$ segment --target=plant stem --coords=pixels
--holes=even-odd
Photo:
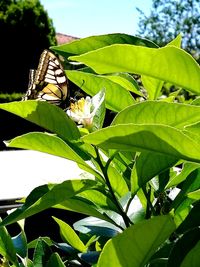
[[[109,157],[108,161],[107,161],[105,166],[103,166],[99,153],[98,149],[95,146],[96,154],[97,154],[97,158],[96,158],[98,162],[104,176],[106,183],[111,194],[114,202],[119,212],[119,213],[122,217],[127,228],[128,227],[132,224],[132,223],[130,219],[124,211],[121,205],[115,195],[113,190],[107,173],[108,169],[108,168],[110,164],[113,159],[114,155],[110,158]]]
[[[145,185],[142,189],[147,201],[147,205],[146,214],[145,218],[147,219],[151,217],[151,211],[154,215],[155,213],[155,211],[150,199],[150,194],[151,196],[150,190],[148,193],[147,191]]]

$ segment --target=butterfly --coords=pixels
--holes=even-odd
[[[44,50],[40,57],[38,66],[37,70],[31,69],[29,73],[29,81],[28,88],[26,94],[22,97],[22,101],[31,99],[44,101],[48,101],[48,102],[62,107],[65,105],[65,101],[69,98],[68,81],[63,68],[59,60],[53,53],[48,50]]]

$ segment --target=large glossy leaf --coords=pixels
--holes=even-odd
[[[66,242],[74,248],[81,252],[85,252],[87,249],[83,242],[81,240],[73,229],[65,222],[55,217],[52,218],[57,222],[58,226],[59,224],[60,232],[61,236],[64,242]]]
[[[136,73],[137,74],[146,75],[161,80],[169,82],[175,85],[180,86],[193,92],[199,95],[200,91],[199,87],[200,81],[200,68],[196,61],[187,53],[183,50],[172,46],[165,47],[159,49],[143,47],[131,45],[121,45],[118,44],[103,48],[78,56],[73,56],[69,59],[81,62],[94,69],[96,73],[105,74],[105,73],[122,72]]]
[[[184,159],[200,163],[200,144],[197,143],[181,131],[169,126],[161,125],[137,125],[129,123],[130,124],[123,124],[108,127],[85,136],[82,138],[85,142],[100,146],[106,149],[113,149],[133,151],[142,151],[157,153],[166,155],[174,157],[178,159]]]
[[[51,185],[46,185],[46,193],[43,188],[44,193],[40,195],[36,199],[34,194],[32,194],[32,199],[29,197],[23,206],[13,212],[5,218],[2,222],[3,225],[7,225],[37,213],[46,209],[52,207],[69,199],[83,191],[91,187],[96,184],[94,181],[84,180],[69,180],[59,184],[53,186]]]
[[[27,100],[29,101],[23,101],[15,102],[0,104],[0,109],[10,112],[27,120],[40,126],[45,129],[55,133],[63,139],[72,140],[77,139],[81,136],[75,124],[66,114],[63,110],[59,108],[44,101]]]
[[[144,101],[146,102],[141,102],[128,107],[119,113],[117,115],[113,120],[112,125],[131,123],[140,124],[163,124],[175,127],[180,129],[184,129],[184,126],[194,124],[200,121],[200,106],[196,106],[192,105],[176,103],[170,103],[158,101]]]
[[[77,85],[87,93],[92,96],[98,93],[101,89],[105,88],[106,106],[108,108],[117,112],[121,110],[134,103],[135,102],[133,98],[129,92],[123,87],[119,84],[110,80],[110,79],[105,76],[99,76],[94,74],[78,71],[67,71],[67,75],[71,81]]]
[[[80,39],[67,44],[64,44],[59,46],[55,46],[51,47],[52,50],[57,52],[65,57],[67,57],[71,54],[82,54],[90,51],[93,50],[114,44],[132,44],[142,46],[152,47],[156,47],[158,46],[149,40],[138,37],[137,37],[130,35],[118,33],[113,33],[115,34],[108,34],[104,35],[92,36]]]
[[[8,146],[11,147],[21,148],[26,149],[34,150],[46,153],[65,158],[71,160],[75,161],[79,166],[80,167],[98,177],[99,175],[96,171],[89,166],[84,160],[88,160],[85,158],[85,154],[83,154],[83,157],[79,156],[68,144],[58,137],[57,136],[45,133],[38,132],[34,132],[32,133],[28,133],[17,137],[8,142]]]
[[[104,247],[99,259],[97,266],[102,267],[107,266],[108,261],[110,267],[141,267],[145,265],[153,254],[159,247],[170,235],[175,229],[175,225],[172,218],[169,216],[159,216],[151,219],[143,221],[137,224],[132,226],[127,229],[122,233],[108,241]]]

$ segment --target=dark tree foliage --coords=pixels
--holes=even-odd
[[[36,68],[38,63],[38,59],[43,49],[56,44],[55,34],[55,30],[53,26],[52,21],[48,16],[47,12],[44,9],[39,0],[0,0],[0,34],[1,38],[0,43],[1,58],[0,71],[0,91],[9,93],[14,92],[25,92],[27,88],[29,71],[30,68]]]
[[[182,47],[198,59],[200,55],[200,0],[152,0],[152,8],[149,16],[145,16],[145,15],[140,9],[136,9],[140,12],[139,23],[139,35],[148,38],[156,43],[161,46],[163,46],[174,38],[181,32],[182,38]]]

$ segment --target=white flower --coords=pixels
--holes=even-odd
[[[85,98],[82,98],[75,102],[71,102],[70,107],[66,112],[69,117],[80,125],[82,125],[86,128],[90,130],[94,127],[93,122],[94,117],[97,116],[99,109],[101,109],[102,103],[104,102],[105,98],[105,94],[104,90],[102,91],[101,91],[93,97],[92,98],[88,96],[84,99]]]
[[[86,128],[90,127],[92,124],[93,117],[94,115],[92,111],[91,113],[92,102],[90,97],[88,95],[85,99],[83,98],[80,99],[76,102],[70,104],[70,109],[67,110],[67,115],[73,120],[79,124],[81,124]]]

